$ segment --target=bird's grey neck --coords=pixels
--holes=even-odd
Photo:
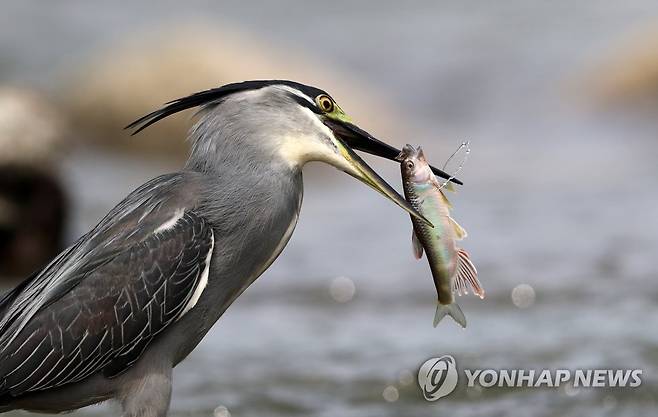
[[[192,325],[200,331],[196,335],[196,343],[223,312],[269,265],[281,251],[288,240],[297,220],[303,193],[301,170],[296,170],[276,159],[276,154],[270,151],[267,146],[259,146],[253,139],[264,140],[268,139],[233,130],[231,125],[211,118],[201,121],[192,131],[193,148],[185,169],[199,180],[199,199],[195,210],[213,226],[215,239],[214,254],[211,262],[207,296],[200,299],[196,308],[205,311],[203,320]],[[183,351],[181,358],[188,353]],[[221,128],[212,127],[219,124]]]
[[[211,175],[243,175],[294,176],[300,174],[300,168],[292,166],[283,160],[278,150],[276,140],[271,136],[277,133],[271,129],[265,129],[262,123],[248,123],[244,119],[245,115],[235,115],[224,110],[221,115],[207,108],[204,115],[192,129],[189,138],[193,144],[185,169]]]
[[[268,216],[292,217],[298,211],[303,191],[301,171],[282,160],[273,140],[258,129],[256,124],[245,123],[242,119],[234,119],[229,111],[224,111],[221,115],[209,109],[191,131],[192,150],[184,170],[204,174],[204,197],[200,203],[200,207],[214,224],[228,233],[233,232],[230,227],[241,227],[258,213]],[[232,218],[232,222],[227,222],[226,218]],[[244,215],[248,212],[252,217]]]

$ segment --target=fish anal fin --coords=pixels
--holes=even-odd
[[[460,295],[468,294],[468,289],[471,288],[474,293],[482,299],[485,297],[485,292],[478,279],[477,275],[477,271],[468,254],[464,249],[458,248],[458,255],[459,260],[456,275],[453,281],[453,291]]]
[[[412,228],[412,246],[414,255],[416,259],[421,259],[423,255],[423,247],[414,230]]]
[[[461,240],[467,237],[468,235],[464,228],[457,223],[452,217],[449,217],[449,220],[452,226],[455,233],[455,236],[456,240]]]

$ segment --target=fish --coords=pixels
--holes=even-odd
[[[412,245],[415,258],[421,259],[425,251],[437,293],[437,305],[433,324],[435,328],[447,314],[465,329],[467,323],[466,318],[455,299],[454,294],[462,295],[468,293],[469,288],[481,298],[485,298],[485,292],[478,279],[478,273],[467,251],[457,246],[457,241],[467,238],[467,232],[451,216],[451,204],[444,193],[447,182],[442,184],[433,174],[421,147],[416,148],[407,144],[396,158],[400,163],[404,195],[406,200],[431,223],[431,225],[412,216]]]

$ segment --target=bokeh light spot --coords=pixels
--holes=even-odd
[[[223,406],[220,405],[215,408],[213,412],[213,416],[216,417],[231,417],[231,415],[227,407]]]
[[[414,383],[414,377],[413,373],[408,370],[404,370],[399,373],[398,380],[401,386],[408,386]]]
[[[331,296],[336,302],[341,303],[345,303],[350,301],[353,299],[356,292],[356,288],[354,282],[349,278],[342,276],[340,276],[334,279],[333,279],[330,285],[329,290]]]
[[[394,402],[398,400],[399,398],[399,392],[397,388],[389,385],[383,391],[382,395],[384,399],[388,402]]]
[[[534,304],[536,295],[533,287],[527,284],[519,284],[512,290],[511,295],[512,301],[516,307],[524,309],[529,307]]]

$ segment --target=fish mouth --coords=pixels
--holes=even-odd
[[[369,133],[350,122],[326,118],[324,122],[349,148],[364,152],[390,160],[396,161],[396,157],[400,154],[400,150],[376,138]],[[462,181],[437,168],[429,165],[435,175],[459,185],[463,185]]]

